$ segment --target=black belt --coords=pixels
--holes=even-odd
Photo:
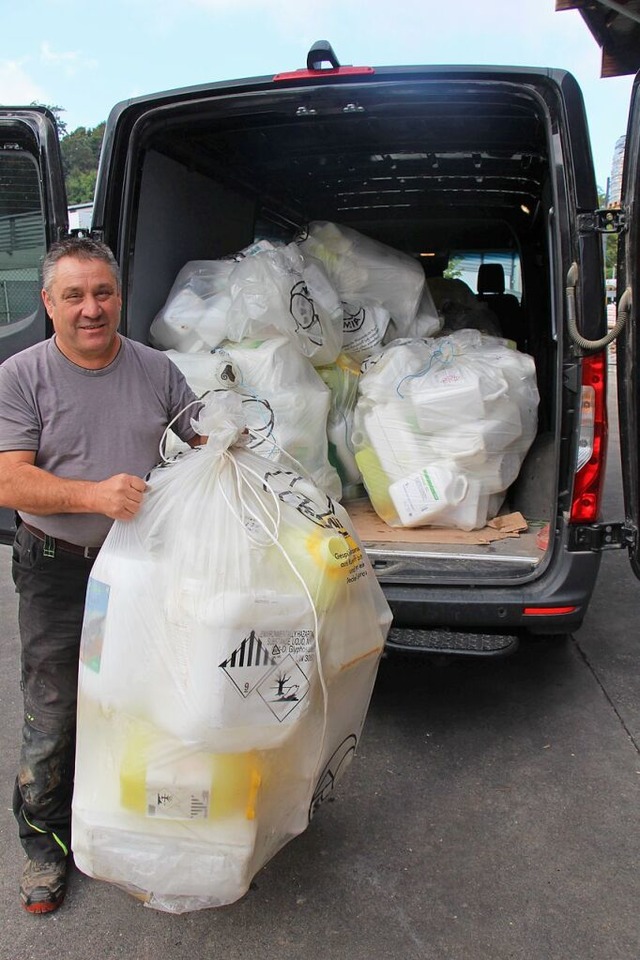
[[[54,557],[57,548],[70,553],[84,557],[85,559],[94,560],[99,553],[100,547],[86,547],[79,545],[57,538],[51,536],[23,521],[22,522],[25,528],[35,537],[45,543],[44,556]]]

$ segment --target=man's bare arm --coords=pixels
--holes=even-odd
[[[0,505],[40,516],[61,513],[98,513],[114,519],[124,520],[131,519],[139,511],[147,485],[141,478],[127,474],[119,474],[100,482],[67,479],[58,477],[35,466],[35,453],[31,451],[0,451]]]

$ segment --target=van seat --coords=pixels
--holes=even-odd
[[[523,340],[524,332],[522,328],[521,308],[518,300],[513,294],[505,293],[504,269],[500,263],[483,263],[479,267],[477,279],[477,299],[488,306],[498,318],[502,331],[503,336],[518,343]]]

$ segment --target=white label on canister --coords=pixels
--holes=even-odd
[[[447,469],[438,467],[429,467],[419,471],[390,485],[389,492],[402,523],[409,524],[429,519],[447,508],[460,502],[466,492],[467,484],[464,478]]]
[[[399,515],[403,522],[408,522],[423,518],[441,510],[447,504],[442,502],[442,498],[437,486],[431,476],[428,469],[424,469],[408,478],[406,478],[391,485],[390,492]]]
[[[179,819],[183,820],[206,819],[209,814],[210,794],[208,790],[193,789],[187,786],[173,785],[166,787],[146,784],[147,816],[163,819]]]

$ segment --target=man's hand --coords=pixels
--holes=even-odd
[[[135,475],[119,474],[105,480],[93,484],[94,489],[95,507],[91,512],[102,514],[116,520],[130,520],[137,514],[142,504],[144,494],[148,487],[145,481]]]
[[[138,513],[147,487],[144,480],[134,475],[120,474],[102,481],[89,481],[68,479],[55,476],[35,466],[35,453],[31,451],[0,452],[0,505],[41,516],[59,513],[98,513],[113,519],[130,520]]]

